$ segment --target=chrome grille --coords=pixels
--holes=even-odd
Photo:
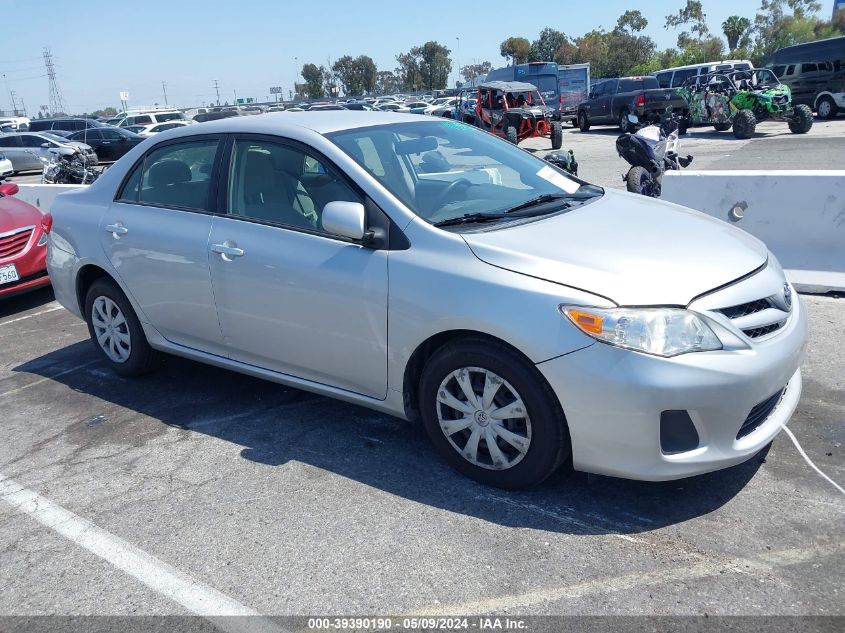
[[[720,309],[719,311],[730,319],[733,319],[762,311],[772,306],[772,303],[767,299],[759,299],[759,300]]]
[[[787,322],[790,311],[782,301],[776,301],[774,297],[767,297],[740,304],[717,309],[716,311],[726,316],[740,330],[749,338],[756,339],[769,335],[781,329]]]
[[[16,255],[23,251],[30,239],[35,227],[30,226],[14,230],[6,233],[0,234],[0,259],[8,258]]]

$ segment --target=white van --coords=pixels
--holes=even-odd
[[[30,119],[26,117],[2,117],[0,120],[0,129],[7,128],[3,131],[20,132],[24,132],[29,130]]]
[[[184,120],[185,117],[181,111],[174,109],[163,110],[130,110],[124,113],[119,114],[116,118],[109,121],[110,124],[125,128],[134,125],[147,125],[175,120]]]
[[[723,61],[689,65],[676,67],[662,70],[651,74],[657,78],[660,88],[672,88],[682,86],[688,78],[715,72],[724,72],[732,70],[748,70],[753,68],[752,62],[748,60],[725,60]]]

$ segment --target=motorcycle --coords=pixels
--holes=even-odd
[[[627,191],[657,198],[660,197],[663,174],[669,170],[677,170],[688,167],[693,160],[692,155],[680,156],[680,135],[685,133],[683,116],[673,114],[671,106],[661,116],[660,123],[646,126],[633,133],[627,133],[617,137],[616,146],[618,154],[632,166],[627,173],[622,175],[627,184]],[[640,120],[634,115],[628,115],[629,122],[636,126]]]
[[[34,154],[43,163],[41,182],[47,184],[92,184],[100,174],[89,167],[88,162],[84,155],[78,151],[70,153],[61,153],[50,149],[49,158]]]
[[[575,159],[574,153],[571,149],[567,151],[563,150],[554,151],[548,154],[543,159],[554,165],[575,176],[578,174],[578,164]]]

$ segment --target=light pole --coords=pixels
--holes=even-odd
[[[460,54],[460,36],[456,36],[457,45],[456,52],[457,75],[456,84],[456,88],[461,79],[461,70],[459,58]]]
[[[293,94],[297,94],[296,81],[296,77],[298,74],[298,57],[294,56],[294,67],[293,88]]]

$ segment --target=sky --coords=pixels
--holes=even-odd
[[[163,81],[168,104],[187,108],[217,99],[213,81],[218,79],[221,103],[239,96],[267,100],[271,86],[281,86],[287,96],[303,63],[327,64],[345,54],[371,56],[380,69],[394,70],[396,54],[433,39],[451,48],[453,61],[463,65],[488,60],[496,67],[507,64],[499,53],[499,43],[510,36],[523,36],[532,41],[546,25],[575,37],[594,28],[612,29],[619,15],[636,5],[620,0],[537,2],[526,0],[527,9],[514,12],[519,0],[486,0],[482,2],[413,0],[320,0],[316,2],[277,0],[149,0],[105,4],[99,11],[94,3],[69,3],[65,0],[0,0],[4,15],[29,17],[5,22],[0,48],[0,74],[5,75],[0,94],[0,109],[11,110],[10,91],[14,91],[19,108],[22,99],[30,116],[48,102],[48,84],[41,49],[51,48],[58,81],[68,112],[77,113],[109,106],[120,107],[119,92],[129,91],[129,107],[164,105]],[[650,0],[640,9],[649,22],[646,31],[662,49],[675,44],[677,32],[663,28],[666,14],[677,12],[684,0]],[[721,22],[732,13],[753,18],[761,0],[702,0],[711,30],[721,34]],[[48,26],[35,16],[49,16]]]

